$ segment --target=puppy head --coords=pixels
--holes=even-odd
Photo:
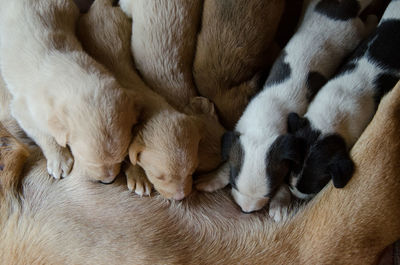
[[[112,182],[119,172],[121,163],[124,159],[128,152],[128,148],[132,138],[131,130],[137,119],[137,112],[133,99],[126,94],[120,87],[116,87],[116,83],[109,83],[105,93],[97,96],[92,96],[80,104],[81,108],[76,108],[73,113],[65,113],[61,116],[69,116],[67,126],[60,122],[59,116],[52,119],[49,123],[58,144],[65,147],[68,143],[75,160],[74,165],[74,170],[79,170],[80,173],[99,181],[106,183]]]
[[[156,114],[137,128],[137,132],[129,149],[129,156],[132,164],[137,164],[144,169],[149,180],[160,194],[166,198],[171,199],[180,200],[189,195],[192,189],[192,176],[199,164],[198,153],[199,143],[201,138],[197,124],[193,118],[175,111],[169,112],[161,112]]]
[[[290,135],[282,135],[271,141],[262,143],[257,143],[250,137],[231,132],[225,134],[222,141],[222,152],[223,158],[228,159],[230,167],[230,183],[232,187],[232,195],[237,204],[241,207],[242,211],[248,213],[262,209],[274,195],[276,191],[282,183],[293,165],[298,165],[302,162],[303,147],[301,141]]]
[[[309,121],[305,118],[301,118],[297,114],[293,113],[288,116],[288,125],[289,133],[291,133],[297,138],[303,139],[306,144],[305,158],[301,167],[296,168],[292,171],[289,179],[290,189],[295,196],[301,199],[308,199],[312,197],[316,194],[332,179],[333,183],[336,188],[341,188],[345,186],[351,177],[354,171],[354,164],[350,157],[344,139],[338,134],[322,135],[320,131],[312,129]]]

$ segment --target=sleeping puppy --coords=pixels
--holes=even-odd
[[[129,189],[140,195],[149,195],[151,190],[151,183],[164,197],[178,200],[182,199],[190,193],[192,188],[192,175],[195,170],[208,171],[217,167],[220,162],[220,138],[224,132],[222,127],[213,127],[203,125],[206,121],[217,124],[218,120],[212,103],[204,98],[197,97],[192,99],[185,110],[189,115],[177,111],[163,98],[145,85],[136,72],[131,58],[130,43],[132,24],[119,7],[112,7],[112,0],[96,0],[87,14],[81,17],[78,27],[78,35],[85,49],[95,58],[115,74],[120,82],[131,91],[141,95],[142,100],[141,107],[140,124],[134,128],[134,135],[132,143],[129,148],[129,154],[132,164],[126,170]],[[217,134],[218,143],[208,142],[209,136]],[[203,141],[207,142],[208,149],[204,148],[205,144]]]
[[[340,5],[334,8],[324,0],[314,0],[309,5],[299,28],[287,45],[274,65],[262,91],[251,101],[236,126],[235,132],[226,133],[222,141],[222,152],[230,165],[224,165],[213,180],[206,179],[197,185],[198,189],[210,191],[220,188],[229,183],[232,185],[232,196],[244,212],[251,212],[262,209],[272,197],[269,214],[277,220],[281,219],[281,205],[290,202],[290,194],[283,182],[292,167],[300,166],[303,158],[298,150],[303,148],[302,143],[292,136],[288,135],[281,136],[287,131],[285,117],[294,110],[300,113],[305,113],[307,106],[318,90],[334,72],[344,57],[349,54],[376,24],[374,19],[370,18],[369,24],[365,25],[358,16],[362,9],[359,3],[355,1],[356,7],[349,5]]]
[[[133,27],[131,43],[131,47],[134,58],[135,65],[146,83],[156,92],[164,97],[168,103],[179,110],[190,103],[191,98],[198,96],[193,81],[192,68],[198,28],[200,21],[200,16],[202,9],[202,0],[170,0],[166,1],[150,0],[120,0],[120,5],[123,10],[133,21]]]
[[[55,178],[66,177],[74,164],[75,169],[92,178],[107,183],[113,181],[120,170],[120,165],[127,153],[131,137],[131,129],[136,120],[137,113],[133,101],[124,91],[111,75],[84,52],[75,36],[75,24],[79,13],[72,0],[56,1],[44,0],[36,1],[35,0],[0,1],[0,45],[1,69],[8,88],[13,98],[11,104],[12,114],[24,130],[41,148],[47,159],[47,170]]]
[[[400,1],[392,1],[387,8],[377,29],[369,38],[360,45],[354,54],[341,70],[336,77],[326,84],[317,95],[303,118],[294,113],[288,116],[288,130],[298,139],[304,142],[306,146],[306,154],[304,162],[301,167],[293,171],[290,177],[290,187],[293,194],[300,199],[307,199],[312,197],[317,193],[332,179],[335,187],[340,188],[344,187],[353,174],[354,166],[348,152],[372,118],[381,99],[397,82],[400,78],[400,54],[398,50],[400,46]]]
[[[205,0],[203,10],[201,29],[199,33],[193,69],[195,81],[199,94],[212,100],[215,104],[222,122],[225,127],[232,130],[250,100],[262,86],[265,79],[264,71],[272,65],[273,60],[279,52],[278,47],[275,52],[272,44],[286,1],[282,0],[254,0],[250,1],[244,0]]]

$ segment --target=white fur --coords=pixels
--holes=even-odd
[[[305,117],[309,119],[313,127],[322,131],[322,135],[334,133],[340,134],[345,140],[348,148],[351,148],[371,120],[376,110],[374,100],[374,80],[378,75],[387,71],[365,56],[357,60],[357,65],[353,72],[341,75],[333,79],[324,86],[310,105]],[[400,19],[400,1],[392,1],[387,8],[381,21],[388,19]],[[400,71],[391,73],[400,76]]]

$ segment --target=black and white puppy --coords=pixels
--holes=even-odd
[[[354,54],[339,72],[337,76],[326,84],[316,96],[303,119],[293,112],[288,117],[288,128],[291,133],[306,146],[305,160],[301,168],[292,172],[289,180],[292,193],[297,197],[303,199],[311,198],[317,193],[332,179],[335,187],[340,188],[345,186],[353,174],[354,166],[348,151],[359,137],[371,120],[381,99],[400,80],[400,1],[392,1],[388,6],[379,25],[373,34],[359,46]]]
[[[265,206],[272,197],[269,213],[275,220],[279,220],[283,212],[279,206],[284,202],[290,203],[290,193],[286,185],[282,185],[291,168],[297,165],[301,167],[303,158],[299,154],[298,149],[302,149],[301,142],[291,135],[279,136],[287,132],[286,117],[290,112],[305,113],[310,101],[317,92],[334,73],[344,58],[353,51],[364,37],[368,35],[376,25],[376,19],[369,19],[366,26],[358,16],[361,11],[371,1],[343,0],[340,4],[334,0],[312,0],[308,6],[298,29],[296,33],[289,42],[274,65],[263,89],[258,95],[253,98],[237,124],[234,132],[227,133],[222,139],[223,151],[228,162],[221,167],[215,178],[208,178],[199,181],[196,187],[201,190],[212,191],[223,187],[230,183],[232,187],[233,198],[243,211],[247,213],[259,210]]]

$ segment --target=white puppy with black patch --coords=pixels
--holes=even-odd
[[[288,117],[289,132],[306,146],[304,153],[305,159],[302,165],[291,173],[289,181],[292,194],[301,199],[310,199],[316,194],[332,179],[335,187],[340,188],[344,187],[350,179],[354,170],[354,165],[349,155],[348,151],[360,136],[372,118],[382,97],[393,88],[400,78],[400,1],[392,1],[387,8],[375,32],[361,44],[353,55],[340,71],[337,76],[323,87],[310,105],[304,119],[295,113],[291,113]]]
[[[357,0],[342,1],[339,5],[336,1],[314,0],[308,5],[302,21],[296,33],[289,42],[274,65],[263,89],[250,103],[237,124],[234,132],[227,133],[223,138],[222,148],[228,162],[221,167],[214,178],[208,177],[198,181],[197,188],[201,190],[212,191],[223,187],[230,183],[232,187],[232,196],[244,212],[248,213],[262,209],[272,199],[270,206],[270,216],[279,221],[285,212],[281,206],[290,204],[290,193],[287,187],[283,183],[292,167],[300,166],[303,159],[297,150],[302,148],[301,142],[291,135],[280,136],[287,131],[286,117],[291,112],[305,113],[309,103],[317,92],[334,73],[345,56],[355,49],[360,42],[376,26],[376,19],[370,17],[366,25],[358,16],[363,9],[371,1],[365,1],[361,4]]]

